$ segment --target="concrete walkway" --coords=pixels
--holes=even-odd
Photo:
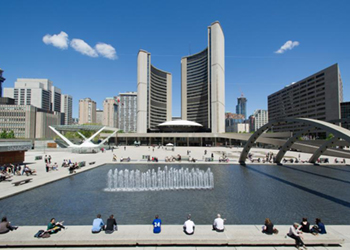
[[[261,225],[226,225],[224,233],[218,233],[211,230],[211,225],[200,225],[196,226],[195,234],[190,236],[183,234],[181,225],[163,225],[161,234],[153,234],[151,225],[119,225],[118,231],[111,234],[106,234],[103,232],[96,234],[91,234],[91,226],[70,226],[65,230],[53,235],[49,238],[33,238],[34,234],[41,229],[46,229],[46,226],[31,226],[21,227],[17,230],[0,236],[0,247],[83,247],[87,248],[94,247],[114,247],[118,246],[141,247],[151,246],[160,250],[160,246],[166,247],[175,246],[192,246],[188,248],[181,247],[181,249],[200,249],[199,245],[206,249],[234,247],[229,249],[238,249],[243,246],[248,247],[259,246],[264,249],[275,249],[281,247],[294,246],[294,240],[285,236],[289,229],[289,226],[276,225],[279,230],[279,235],[266,235],[261,232]],[[340,249],[339,246],[326,246],[330,244],[337,244],[345,242],[341,249],[349,249],[350,231],[350,226],[327,226],[328,233],[325,235],[314,236],[310,234],[304,234],[304,240],[305,244],[311,246],[310,249]]]
[[[51,247],[60,246],[55,249],[72,249],[67,246],[83,246],[78,249],[102,249],[98,244],[115,246],[126,241],[134,242],[130,247],[120,247],[116,249],[171,249],[178,248],[183,250],[226,249],[296,249],[285,244],[293,244],[293,240],[283,237],[288,230],[288,226],[277,226],[281,234],[272,236],[267,236],[260,233],[260,226],[239,226],[227,225],[226,233],[220,234],[210,231],[210,226],[198,225],[194,236],[187,236],[182,233],[181,226],[175,226],[167,225],[163,226],[163,232],[159,235],[153,235],[151,227],[147,225],[129,226],[122,226],[112,235],[106,235],[102,233],[98,235],[91,235],[89,226],[69,226],[68,230],[62,232],[47,239],[37,239],[32,236],[40,229],[45,229],[45,226],[41,227],[34,226],[22,227],[18,230],[4,235],[0,235],[0,246],[22,246],[12,249],[22,249],[22,247],[39,246],[43,242],[45,246],[51,242]],[[87,165],[76,172],[86,171],[104,164],[116,163],[112,161],[114,153],[119,157],[129,157],[133,160],[129,164],[142,163],[148,163],[142,159],[142,155],[158,156],[159,164],[166,165],[173,164],[164,162],[165,156],[187,155],[187,150],[191,151],[190,155],[198,160],[197,163],[206,164],[218,164],[218,159],[224,151],[230,158],[229,164],[238,164],[238,159],[242,148],[205,147],[177,147],[174,152],[163,149],[143,147],[128,146],[124,151],[124,147],[103,153],[91,154],[73,154],[63,149],[46,149],[45,153],[37,150],[26,152],[25,160],[29,167],[37,170],[37,175],[31,176],[14,176],[12,182],[33,177],[32,182],[15,187],[11,182],[1,182],[0,200],[6,197],[70,176],[66,168],[59,167],[58,171],[45,172],[44,155],[51,155],[52,163],[57,162],[60,167],[64,159],[70,159],[74,162],[86,161]],[[342,248],[325,246],[312,246],[307,249],[350,249],[350,226],[327,226],[327,230],[331,233],[325,237],[308,235],[305,241],[307,244],[319,239],[325,240],[331,235],[344,240]],[[271,150],[275,155],[277,150],[254,148],[251,152],[257,157],[262,157]],[[148,244],[155,245],[159,243],[165,244],[173,241],[180,242],[183,246],[141,246],[133,244]],[[300,153],[302,160],[306,160],[312,155],[295,152],[289,152],[285,155],[297,157]],[[210,157],[214,153],[214,162],[205,162],[203,157]],[[238,246],[241,244],[265,244],[268,246]],[[42,160],[35,161],[35,156],[43,156]],[[213,246],[202,246],[215,243],[219,245]],[[62,242],[70,242],[65,247]],[[206,150],[208,155],[204,156],[204,150]],[[88,162],[96,162],[89,166]],[[184,161],[181,163],[195,164]],[[332,163],[333,157],[328,157]],[[235,246],[227,246],[231,243]],[[223,165],[228,163],[219,163]],[[304,164],[306,168],[308,164]]]
[[[5,181],[0,183],[1,190],[0,195],[0,200],[18,193],[62,179],[70,176],[67,168],[60,167],[64,159],[69,159],[74,162],[86,161],[86,166],[81,169],[77,170],[77,173],[92,169],[104,164],[111,164],[120,163],[120,157],[130,157],[132,161],[128,164],[142,163],[149,164],[157,164],[141,159],[143,155],[157,156],[159,160],[158,164],[166,165],[177,164],[179,162],[170,163],[165,161],[165,157],[176,156],[179,154],[186,157],[189,149],[191,157],[197,159],[197,163],[206,164],[218,164],[219,157],[224,153],[230,158],[230,163],[219,163],[223,165],[228,164],[238,164],[238,159],[242,148],[208,147],[175,147],[175,151],[155,148],[155,149],[144,146],[139,147],[129,146],[124,150],[124,145],[117,149],[104,151],[106,153],[86,154],[78,154],[72,153],[66,149],[46,149],[45,152],[34,150],[26,152],[25,157],[25,163],[31,168],[36,170],[38,174],[31,176],[13,176],[12,182],[20,181],[25,179],[32,178],[31,182],[18,186],[14,186],[11,182]],[[51,163],[57,162],[59,166],[59,170],[46,173],[44,158],[46,154],[52,157]],[[263,157],[268,152],[272,152],[276,155],[278,150],[255,148],[251,150],[254,158]],[[288,152],[286,155],[290,157],[296,157],[300,154],[302,160],[307,160],[311,155],[306,153]],[[203,158],[211,156],[212,153],[214,156],[214,162],[205,162]],[[113,153],[117,156],[119,162],[113,162]],[[35,160],[35,156],[42,156],[43,160]],[[180,163],[193,164],[187,161],[183,161]],[[96,162],[92,165],[89,165],[89,162]],[[248,163],[253,165],[263,163]],[[332,163],[334,158],[329,157]],[[204,150],[208,152],[204,156]],[[302,164],[306,166],[310,164]],[[342,164],[337,164],[341,166]]]

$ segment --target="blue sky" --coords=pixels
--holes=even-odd
[[[248,115],[256,109],[267,109],[267,96],[292,82],[299,80],[338,62],[344,85],[344,101],[350,101],[350,14],[350,1],[345,0],[331,1],[316,0],[272,1],[267,0],[225,1],[107,1],[103,0],[95,1],[31,1],[1,0],[0,28],[0,66],[4,71],[4,87],[12,87],[16,78],[48,78],[66,94],[72,95],[74,100],[73,116],[78,117],[78,100],[88,96],[97,102],[97,107],[102,108],[103,99],[124,92],[137,90],[137,54],[140,48],[149,51],[152,56],[152,64],[159,68],[173,73],[173,116],[179,116],[181,112],[181,102],[180,98],[181,82],[180,61],[183,56],[203,50],[207,45],[207,26],[217,20],[221,23],[225,35],[226,73],[226,111],[234,112],[238,97],[243,93],[248,100]],[[70,46],[64,49],[42,42],[45,35],[55,35],[65,31],[70,44],[74,39],[77,50],[84,51],[90,55],[84,55]],[[296,42],[293,48],[282,53],[275,53],[288,41]],[[102,44],[99,52],[95,47],[98,43]],[[91,48],[85,48],[87,43]]]

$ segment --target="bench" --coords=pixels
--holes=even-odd
[[[13,186],[17,186],[23,183],[24,184],[29,182],[33,179],[31,178],[27,179],[26,179],[19,181],[13,182],[11,183],[15,185]]]
[[[213,160],[214,159],[210,157],[206,157],[205,160],[205,162],[212,162]]]
[[[35,160],[42,160],[42,156],[35,156]]]
[[[95,162],[89,162],[89,165],[91,165],[95,164]]]
[[[78,167],[80,168],[85,166],[86,164],[86,162],[84,161],[82,161],[78,163]]]

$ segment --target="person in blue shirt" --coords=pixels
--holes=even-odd
[[[156,235],[157,234],[161,232],[161,218],[160,220],[158,215],[156,215],[154,220],[153,221],[153,231]]]
[[[324,223],[322,223],[320,218],[316,218],[316,224],[318,227],[318,233],[321,234],[325,234],[327,233],[325,227]]]
[[[101,218],[101,214],[99,214],[96,216],[98,217],[93,220],[92,234],[93,233],[98,233],[102,230],[104,230],[105,226],[105,225],[102,219]]]

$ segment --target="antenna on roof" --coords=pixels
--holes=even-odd
[[[244,97],[244,93],[242,91],[240,87],[239,88],[239,89],[241,93],[241,97]]]

